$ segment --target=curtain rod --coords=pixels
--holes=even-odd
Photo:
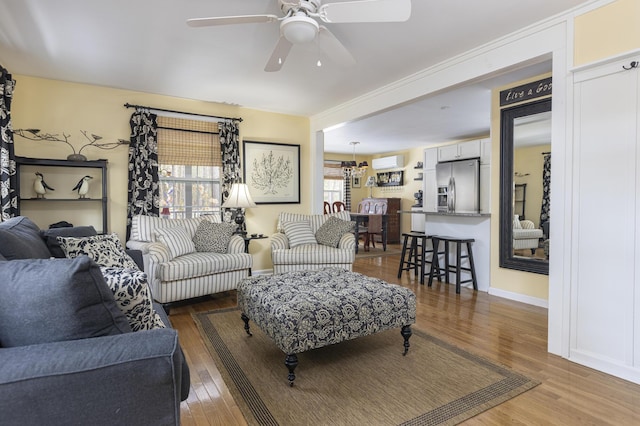
[[[551,154],[551,152],[541,152],[541,155],[544,155]]]
[[[183,114],[195,116],[209,117],[214,118],[218,118],[228,120],[233,120],[241,122],[244,120],[241,118],[228,117],[220,116],[210,115],[195,113],[186,112],[174,110],[165,109],[146,106],[136,105],[126,103],[123,105],[127,108],[139,108],[159,111],[173,113]]]
[[[214,132],[197,130],[185,129],[169,127],[161,126],[157,126],[157,129],[171,130],[176,131],[184,132],[188,132],[200,134],[218,135],[221,133],[217,132]]]

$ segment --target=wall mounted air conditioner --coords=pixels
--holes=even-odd
[[[400,168],[404,167],[404,155],[396,155],[394,156],[385,157],[381,158],[377,158],[372,160],[372,166],[374,170],[378,170],[396,168]]]

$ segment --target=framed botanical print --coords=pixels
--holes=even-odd
[[[361,186],[361,178],[359,177],[352,177],[352,187],[355,188],[360,188]]]
[[[294,145],[266,142],[243,141],[243,155],[244,181],[248,186],[251,195],[256,204],[291,204],[300,203],[300,145]]]

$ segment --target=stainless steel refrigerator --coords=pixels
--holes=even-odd
[[[480,203],[480,170],[479,159],[472,159],[443,162],[436,164],[437,200],[438,212],[459,213],[479,213]]]

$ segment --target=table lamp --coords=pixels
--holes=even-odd
[[[243,183],[234,183],[232,185],[230,193],[228,197],[222,205],[222,208],[231,208],[236,209],[235,222],[238,226],[236,233],[245,234],[245,218],[243,210],[245,208],[257,207],[255,203],[252,199],[247,184]]]
[[[369,187],[370,189],[370,194],[369,198],[373,198],[372,195],[372,188],[376,186],[377,186],[377,184],[375,176],[369,176],[365,184],[365,187]]]

